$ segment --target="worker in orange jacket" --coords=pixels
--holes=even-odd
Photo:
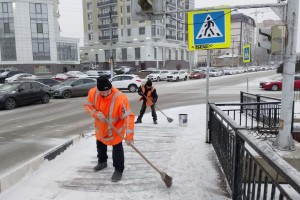
[[[83,105],[88,114],[94,118],[95,132],[96,141],[97,149],[98,164],[94,167],[94,171],[99,171],[107,167],[107,146],[112,146],[112,152],[113,166],[116,168],[111,178],[114,183],[121,180],[124,169],[124,152],[122,142],[123,138],[110,127],[107,123],[111,123],[126,139],[126,142],[129,146],[133,144],[134,138],[134,115],[130,108],[129,102],[126,96],[120,91],[112,86],[111,82],[105,77],[99,77],[97,80],[97,87],[90,89],[87,99],[89,101]]]
[[[142,118],[146,110],[147,106],[150,106],[152,113],[153,123],[156,124],[157,124],[157,116],[155,108],[155,103],[157,102],[158,98],[158,96],[156,90],[152,85],[151,79],[150,81],[149,79],[146,83],[141,85],[138,89],[138,94],[141,96],[139,100],[143,100],[142,106],[140,112],[140,114],[137,119],[135,123],[138,124],[138,123],[142,123]]]

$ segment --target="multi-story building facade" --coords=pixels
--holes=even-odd
[[[254,19],[244,14],[240,13],[231,14],[231,47],[227,49],[219,49],[211,50],[211,57],[212,55],[211,64],[212,66],[221,67],[226,67],[224,66],[232,67],[242,65],[242,54],[243,46],[249,44],[251,45],[252,53],[255,46],[254,41],[254,37],[256,24]],[[207,57],[207,51],[198,51],[198,66],[205,66]]]
[[[139,69],[144,69],[149,67],[160,68],[175,68],[179,63],[183,68],[187,68],[189,64],[189,52],[187,51],[186,32],[185,23],[186,25],[186,15],[183,13],[171,14],[160,20],[151,20],[133,21],[131,15],[135,11],[131,9],[131,0],[83,0],[84,39],[84,47],[81,48],[81,56],[82,62],[87,66],[92,63],[97,65],[101,69],[109,69],[109,64],[111,53],[114,61],[115,67],[122,66],[130,66]],[[182,0],[169,0],[164,3],[164,7],[166,11],[177,10],[181,10],[185,9],[187,5],[194,1]],[[191,8],[195,4],[188,6]]]
[[[15,70],[17,69],[26,72],[37,74],[52,74],[65,71],[79,67],[79,39],[73,38],[68,38],[60,37],[60,28],[58,20],[60,15],[58,8],[58,0],[0,0],[0,68],[5,69]]]

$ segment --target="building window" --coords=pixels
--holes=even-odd
[[[131,23],[131,19],[129,18],[127,18],[127,25],[130,25]]]
[[[122,9],[123,9],[121,5],[120,7],[120,11],[122,14]]]
[[[92,3],[87,3],[87,10],[91,10],[92,8]]]
[[[38,13],[42,13],[42,11],[41,4],[37,3],[35,5],[35,12]]]
[[[44,43],[38,43],[38,52],[43,52],[44,54]]]
[[[181,60],[184,60],[184,52],[185,51],[181,50]]]
[[[128,49],[124,48],[122,50],[122,60],[127,60],[127,50]]]
[[[8,3],[2,3],[2,12],[4,13],[8,13]]]
[[[95,61],[98,62],[99,62],[98,54],[95,54]]]
[[[157,49],[158,48],[154,47],[154,60],[157,60]]]
[[[171,49],[169,49],[169,60],[171,60]]]
[[[123,18],[121,18],[121,25],[123,25]]]
[[[130,13],[130,6],[128,4],[127,9],[127,13]]]
[[[178,60],[178,50],[175,50],[175,60]]]
[[[106,61],[108,61],[110,57],[110,50],[104,50],[105,58]]]
[[[88,20],[92,20],[92,13],[88,13]]]
[[[36,25],[37,29],[37,33],[43,33],[43,24],[41,23],[37,23]]]
[[[9,23],[4,23],[4,33],[10,33],[10,30]]]
[[[139,27],[139,35],[145,35],[145,27],[141,27],[140,29]]]
[[[121,29],[121,36],[123,36],[123,29]]]
[[[144,20],[140,20],[139,23],[144,23],[146,21]]]
[[[75,43],[68,43],[61,42],[57,43],[57,54],[58,60],[63,61],[78,61],[78,53],[77,44]]]
[[[88,38],[89,40],[93,40],[93,34],[88,34]]]
[[[116,60],[116,49],[112,49],[112,55],[114,60]]]
[[[130,36],[131,36],[131,29],[127,29],[127,35]]]
[[[135,58],[136,60],[140,60],[141,59],[140,54],[140,48],[135,48]]]
[[[93,24],[91,23],[92,24],[88,24],[88,30],[93,30]]]

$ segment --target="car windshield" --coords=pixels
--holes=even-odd
[[[18,87],[20,84],[21,83],[8,83],[0,85],[0,91],[15,91]]]
[[[178,74],[180,72],[171,72],[171,74]]]
[[[0,75],[5,76],[9,73],[9,71],[5,71],[7,72],[4,72]]]
[[[70,85],[76,80],[72,79],[67,79],[69,80],[65,80],[65,81],[60,84],[62,85]]]

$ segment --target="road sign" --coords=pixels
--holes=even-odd
[[[244,46],[243,47],[243,61],[244,63],[248,63],[251,62],[251,45],[249,44]]]
[[[231,17],[230,13],[231,13],[230,9],[223,10],[200,11],[188,12],[188,36],[189,50],[191,51],[198,50],[202,50],[224,48],[230,48],[230,23]]]

